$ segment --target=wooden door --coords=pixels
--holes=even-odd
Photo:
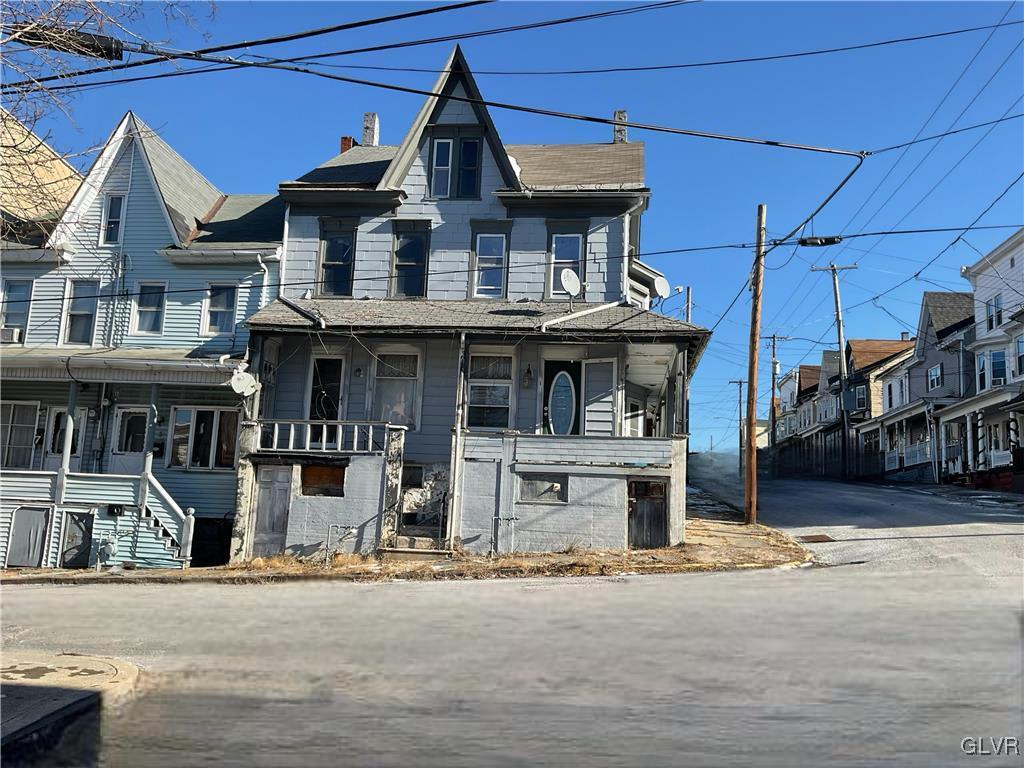
[[[282,553],[285,547],[290,503],[292,466],[266,465],[259,467],[257,478],[257,492],[254,500],[255,528],[252,556],[268,556]]]
[[[628,545],[630,549],[664,548],[668,543],[668,531],[667,508],[665,491],[666,485],[664,481],[648,481],[630,480],[628,484]]]

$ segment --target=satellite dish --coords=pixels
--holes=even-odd
[[[563,268],[560,274],[560,279],[561,285],[564,291],[574,298],[580,294],[581,288],[581,283],[579,277],[576,272],[569,268]]]
[[[252,374],[245,372],[236,370],[230,380],[230,385],[234,392],[243,396],[249,396],[256,392],[258,386],[258,382]]]
[[[670,284],[664,276],[659,276],[655,279],[654,288],[655,286],[655,291],[658,297],[664,299],[670,296],[671,290]]]

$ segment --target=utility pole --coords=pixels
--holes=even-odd
[[[842,475],[845,480],[848,476],[849,418],[847,406],[847,369],[846,365],[844,331],[840,295],[838,271],[857,269],[857,264],[841,266],[832,263],[825,267],[811,267],[811,272],[830,272],[832,277],[835,308],[835,321],[837,329],[837,338],[839,354],[840,379],[841,387],[840,409],[842,425],[841,458],[842,464]]]
[[[738,388],[738,478],[742,480],[743,475],[744,455],[744,432],[743,425],[744,421],[743,412],[743,385],[746,384],[746,380],[729,380],[729,384],[736,384]]]
[[[752,297],[747,396],[746,432],[745,493],[745,515],[747,524],[754,524],[757,520],[757,460],[756,447],[757,431],[756,424],[757,388],[762,292],[765,254],[766,214],[766,205],[760,204],[757,209],[756,240],[755,260],[751,282]]]
[[[771,410],[770,417],[770,444],[774,449],[776,442],[776,436],[777,420],[776,416],[777,402],[777,378],[778,370],[777,347],[778,341],[789,341],[792,337],[782,336],[774,333],[770,336],[763,336],[761,340],[770,340],[772,353],[771,358],[771,393],[770,406]]]
[[[685,291],[685,320],[687,323],[691,323],[692,305],[692,290],[690,286],[686,286]]]

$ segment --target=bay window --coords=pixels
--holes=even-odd
[[[383,351],[375,357],[374,374],[374,385],[372,403],[372,420],[379,421],[406,427],[412,430],[417,428],[418,421],[421,373],[419,352],[399,352]]]
[[[238,411],[233,409],[188,407],[175,407],[172,411],[169,439],[168,466],[183,469],[234,469],[237,457],[238,425]]]
[[[467,426],[488,429],[507,429],[511,427],[511,410],[513,391],[513,357],[509,355],[487,354],[470,354],[468,389]]]

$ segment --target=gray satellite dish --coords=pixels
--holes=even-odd
[[[232,376],[230,380],[230,385],[234,392],[243,396],[248,396],[254,394],[258,387],[258,384],[254,376],[249,373],[241,371],[236,371]]]
[[[671,290],[670,284],[664,276],[658,276],[655,280],[655,291],[658,297],[664,299],[670,296]]]
[[[571,268],[564,268],[560,274],[560,280],[562,288],[569,296],[574,298],[580,295],[581,287],[581,283],[577,274]]]

